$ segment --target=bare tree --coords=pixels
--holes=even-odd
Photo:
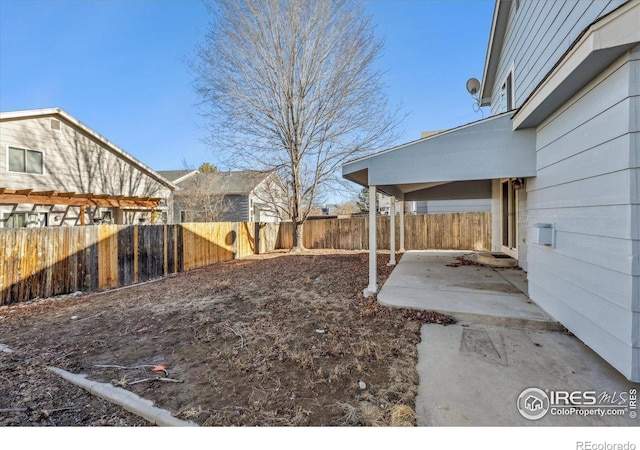
[[[316,198],[341,180],[338,170],[344,162],[383,148],[392,143],[397,122],[388,112],[383,90],[382,74],[372,66],[382,50],[382,42],[375,35],[371,17],[363,13],[363,2],[342,0],[211,0],[207,3],[212,17],[211,28],[202,44],[197,47],[192,67],[196,75],[196,88],[202,99],[203,112],[217,148],[225,149],[234,164],[261,170],[277,170],[287,190],[289,215],[294,223],[294,250],[302,249],[302,227]]]
[[[221,221],[226,213],[232,208],[232,202],[226,197],[226,189],[227,185],[223,177],[218,177],[217,168],[208,163],[203,163],[196,173],[187,178],[178,185],[179,189],[174,192],[174,208],[178,211],[185,213],[185,217],[181,217],[179,221],[196,222],[206,222]],[[188,172],[195,170],[183,159],[183,165]]]
[[[225,194],[220,182],[217,178],[211,177],[216,173],[198,173],[181,183],[180,190],[174,193],[175,208],[186,213],[183,221],[192,222],[211,222],[222,221],[226,213],[233,207],[232,202]]]
[[[337,214],[342,215],[350,215],[359,212],[359,209],[355,201],[350,201],[352,202],[346,202],[338,205]]]

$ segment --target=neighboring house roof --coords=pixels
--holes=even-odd
[[[219,194],[230,195],[248,195],[261,183],[274,172],[263,171],[226,171],[224,172],[211,172],[197,173],[177,183],[180,188],[188,189],[195,186],[205,186],[212,191]]]
[[[432,131],[425,131],[421,133],[421,138],[425,138],[430,137],[448,130],[434,130]]]
[[[177,186],[137,159],[111,142],[91,128],[81,122],[70,114],[58,107],[50,108],[4,112],[0,112],[0,121],[6,121],[35,118],[40,117],[49,117],[54,116],[62,120],[80,130],[103,145],[114,154],[165,186],[172,190],[176,190]]]
[[[175,184],[178,184],[187,178],[199,172],[196,170],[169,170],[167,171],[156,171],[163,177]]]

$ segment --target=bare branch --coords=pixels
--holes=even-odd
[[[287,214],[294,222],[294,244],[301,248],[301,228],[318,196],[330,191],[338,178],[337,172],[345,162],[387,147],[393,143],[398,122],[388,110],[381,73],[372,66],[380,54],[383,42],[374,35],[375,27],[370,16],[364,15],[363,3],[344,0],[210,0],[208,4],[212,19],[211,29],[199,47],[191,66],[196,76],[196,89],[202,100],[203,114],[207,121],[211,138],[237,167],[277,171],[288,197]]]

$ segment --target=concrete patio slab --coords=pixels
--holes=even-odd
[[[628,408],[620,411],[622,415],[607,415],[622,399],[629,407],[629,390],[640,389],[640,384],[630,382],[575,337],[566,333],[518,329],[460,322],[449,326],[431,324],[423,325],[421,342],[418,346],[419,361],[417,366],[420,379],[416,404],[419,426],[639,426],[640,422]],[[604,392],[614,400],[604,402],[603,417],[596,414],[585,416],[575,412],[570,415],[558,415],[557,412],[568,413],[571,408],[552,408],[539,420],[531,420],[520,414],[517,408],[518,397],[524,390],[532,387],[539,388],[548,394],[552,391],[594,391],[599,395]],[[575,409],[592,410],[587,405]]]
[[[636,396],[640,385],[630,382],[578,339],[569,333],[527,297],[526,273],[518,269],[499,269],[473,264],[462,264],[458,258],[473,262],[474,254],[457,252],[407,251],[378,294],[378,300],[387,305],[439,311],[456,317],[459,323],[447,326],[429,324],[422,326],[417,369],[420,378],[416,403],[419,426],[639,426],[640,422],[628,399],[635,388]],[[571,404],[554,403],[547,399],[547,412],[537,420],[531,420],[519,412],[518,401],[524,390],[536,388],[548,395],[559,391],[579,394]],[[596,409],[577,405],[584,391],[595,393],[602,401]]]
[[[455,258],[463,256],[471,261],[475,254],[441,251],[408,251],[404,255],[378,294],[378,300],[382,303],[390,306],[416,308],[436,311],[451,315],[459,320],[465,320],[502,326],[562,331],[564,328],[530,300],[526,294],[526,274],[518,269],[496,269],[482,265],[463,265]]]

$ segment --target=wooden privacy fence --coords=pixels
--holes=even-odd
[[[292,223],[270,223],[257,226],[253,223],[188,223],[176,225],[111,225],[9,229],[0,229],[0,305],[80,291],[89,292],[125,286],[253,254],[292,247]],[[453,213],[451,214],[411,215],[405,216],[405,250],[442,249],[488,251],[491,245],[491,213]],[[303,237],[305,247],[315,249],[343,249],[347,250],[368,249],[368,217],[306,221],[304,226]],[[378,216],[377,221],[378,249],[389,249],[389,216]],[[396,217],[396,245],[399,246],[399,218]],[[256,244],[256,229],[260,230]]]
[[[11,229],[0,229],[0,305],[80,291],[88,292],[126,286],[175,273],[190,270],[207,265],[274,249],[277,232],[276,224],[268,224],[259,228],[258,244],[261,248],[256,249],[256,227],[254,223],[188,223],[177,225],[106,225],[79,227],[55,227]]]
[[[415,215],[405,215],[405,250],[439,249],[488,251],[491,247],[491,213],[487,212],[477,213],[458,213]],[[368,249],[368,217],[363,216],[345,219],[309,220],[303,226],[303,243],[305,247],[315,249],[342,249],[347,250]],[[378,249],[390,249],[390,216],[378,216],[376,221]],[[289,222],[279,226],[276,248],[291,248],[293,224]],[[399,248],[399,217],[396,217],[396,248]]]

